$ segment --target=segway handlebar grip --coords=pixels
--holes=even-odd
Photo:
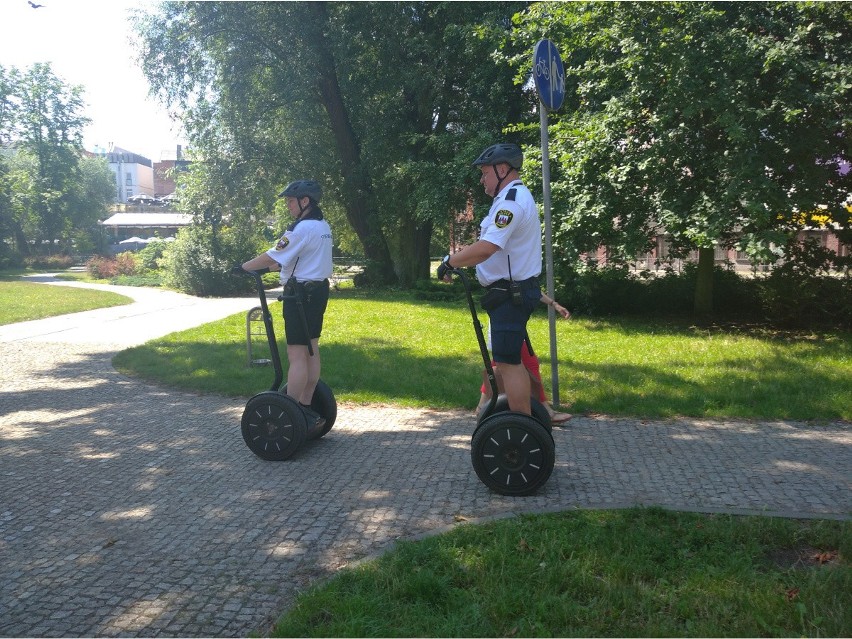
[[[266,267],[259,269],[251,270],[247,270],[242,267],[242,265],[236,265],[230,268],[230,275],[260,275],[265,273],[270,272],[270,268]]]

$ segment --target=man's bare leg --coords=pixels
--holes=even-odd
[[[498,363],[497,366],[507,397],[510,410],[531,415],[530,390],[530,378],[527,369],[521,364],[514,364]]]

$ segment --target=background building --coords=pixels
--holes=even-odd
[[[126,203],[130,197],[137,195],[146,195],[154,198],[154,173],[152,161],[145,157],[119,147],[112,146],[110,150],[96,149],[94,154],[106,157],[109,167],[115,176],[116,188],[115,203]]]

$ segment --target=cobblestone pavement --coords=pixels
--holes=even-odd
[[[347,564],[390,548],[395,540],[443,530],[457,522],[524,512],[652,505],[684,510],[848,519],[852,510],[852,437],[848,423],[812,424],[777,421],[766,423],[680,419],[653,423],[597,416],[576,418],[554,432],[558,462],[548,483],[535,497],[512,498],[491,494],[472,472],[469,451],[473,420],[467,412],[405,409],[386,406],[341,405],[335,427],[324,439],[307,443],[289,462],[264,462],[250,453],[240,437],[239,423],[245,399],[180,393],[127,378],[111,368],[111,356],[131,343],[249,308],[251,300],[216,301],[137,291],[127,291],[141,301],[129,306],[4,327],[0,329],[0,636],[31,637],[76,636],[241,636],[264,632],[300,590]],[[129,338],[127,326],[139,327]]]

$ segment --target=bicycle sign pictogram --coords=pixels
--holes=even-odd
[[[554,111],[559,109],[565,97],[565,76],[564,67],[558,50],[553,42],[547,39],[542,39],[535,45],[533,60],[533,76],[539,98],[544,106],[549,110]]]

